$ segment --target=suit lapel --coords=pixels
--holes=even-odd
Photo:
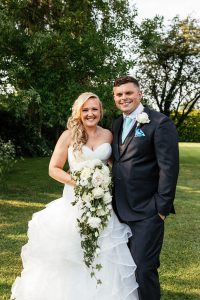
[[[149,117],[150,113],[150,109],[148,107],[144,107],[144,110],[142,110],[148,114]]]
[[[122,124],[123,120],[123,116],[121,115],[115,122],[114,136],[113,145],[113,150],[115,153],[116,159],[118,160],[120,156],[119,148],[120,140],[119,142],[120,131]]]
[[[135,135],[135,129],[137,125],[137,122],[134,123],[136,124],[134,124],[132,129],[130,131],[128,135],[125,140],[124,147],[121,149],[123,149],[120,154],[120,157],[124,154],[128,146],[133,139],[134,141]]]

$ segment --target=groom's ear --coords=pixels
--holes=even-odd
[[[113,97],[115,101],[116,96],[115,91],[113,86]]]
[[[141,90],[139,90],[139,95],[142,99],[143,95],[143,94]]]

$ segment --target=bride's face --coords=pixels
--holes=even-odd
[[[100,119],[101,115],[100,104],[97,98],[90,98],[84,103],[81,109],[81,112],[80,117],[82,122],[85,127],[92,127],[97,125]]]

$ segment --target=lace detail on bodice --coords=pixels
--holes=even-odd
[[[74,156],[73,150],[71,146],[68,149],[68,158],[69,166],[71,170],[75,168],[76,168],[77,164],[84,161],[89,160],[95,159],[99,159],[105,163],[106,163],[109,158],[110,158],[112,150],[111,145],[108,143],[104,143],[100,145],[94,150],[93,150],[88,147],[89,146],[83,145],[82,149],[82,153],[77,155],[78,156]]]

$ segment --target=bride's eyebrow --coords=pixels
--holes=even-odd
[[[82,108],[82,111],[86,111],[90,109],[94,110],[98,110],[100,108],[96,107],[92,107],[90,108]]]

